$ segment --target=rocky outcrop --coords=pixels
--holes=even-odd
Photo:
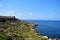
[[[0,22],[11,21],[11,20],[15,20],[15,16],[0,16]]]

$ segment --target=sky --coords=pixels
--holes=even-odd
[[[16,18],[28,20],[60,20],[60,0],[0,0],[0,16],[16,16]]]

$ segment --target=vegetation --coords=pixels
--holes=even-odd
[[[45,38],[43,38],[43,36],[36,35],[34,31],[30,29],[34,26],[35,26],[35,24],[26,22],[25,21],[17,20],[11,20],[13,21],[0,22],[0,40],[48,40]]]

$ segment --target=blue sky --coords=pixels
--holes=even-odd
[[[2,15],[7,16],[5,15],[10,16],[15,16],[20,19],[34,20],[60,20],[60,0],[0,0],[0,15]]]

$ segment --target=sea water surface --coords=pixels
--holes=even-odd
[[[60,21],[56,20],[58,21],[54,20],[25,20],[29,22],[37,23],[38,25],[35,29],[37,30],[39,35],[48,36],[50,38],[60,38]]]

